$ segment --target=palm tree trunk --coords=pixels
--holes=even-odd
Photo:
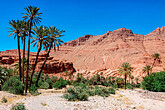
[[[147,75],[149,76],[149,71],[147,71]]]
[[[25,93],[27,93],[28,84],[28,80],[29,66],[29,58],[30,48],[30,44],[31,30],[32,24],[32,20],[31,18],[30,23],[29,35],[28,44],[28,50],[27,63],[27,69],[26,78],[25,89]]]
[[[24,65],[25,53],[25,35],[24,37],[23,40],[24,38],[23,45],[23,60],[22,73],[22,82],[24,85]]]
[[[52,41],[47,54],[44,62],[39,73],[38,78],[37,76],[36,86],[38,86],[38,82],[40,77],[45,64],[49,55],[53,42]]]
[[[32,81],[32,80],[34,73],[37,63],[38,57],[42,47],[42,41],[40,41],[40,46],[38,50],[35,62],[31,76],[30,80],[29,89],[30,89]]]
[[[17,36],[18,48],[19,60],[19,71],[20,77],[19,78],[21,82],[21,74],[22,76],[21,71],[21,59],[20,46],[20,40],[19,42],[20,36],[19,38],[18,34],[17,32]]]
[[[152,65],[152,68],[154,66],[156,59],[154,59],[154,61]]]
[[[125,73],[125,84],[124,87],[126,91],[126,83],[127,75]]]

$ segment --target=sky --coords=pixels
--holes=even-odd
[[[13,36],[9,37],[9,30],[10,26],[9,24],[9,20],[17,20],[17,19],[21,20],[23,15],[22,13],[26,13],[24,8],[30,5],[39,7],[40,9],[39,11],[43,13],[41,16],[42,20],[40,25],[49,26],[54,26],[62,30],[65,30],[64,37],[60,38],[65,42],[66,42],[88,34],[93,35],[102,35],[108,31],[112,31],[120,28],[124,28],[131,29],[133,33],[146,35],[147,34],[159,27],[165,26],[165,0],[0,0],[1,5],[0,8],[0,51],[3,51],[13,49],[17,49],[17,41]],[[37,51],[37,48],[30,48],[33,52]]]

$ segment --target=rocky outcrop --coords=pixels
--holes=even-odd
[[[71,62],[64,61],[54,60],[53,57],[49,56],[47,61],[43,69],[43,72],[47,74],[53,74],[60,73],[66,71],[68,71],[68,73],[72,73],[72,74],[77,71],[73,68],[73,63]],[[18,59],[17,50],[6,50],[8,51],[1,52],[0,57],[0,62],[1,66],[7,67],[10,66],[10,68],[14,68],[15,64],[19,61]],[[39,55],[38,59],[38,63],[36,69],[36,71],[40,71],[40,70],[45,59],[46,54],[43,54]],[[36,53],[31,53],[30,56],[30,63],[32,66],[33,69],[35,61],[36,55]]]
[[[154,72],[163,70],[164,67],[165,69],[165,47],[165,27],[161,27],[163,28],[157,28],[156,30],[152,32],[147,35],[142,35],[133,33],[131,30],[124,28],[118,29],[113,31],[109,31],[106,33],[102,35],[92,36],[94,35],[86,35],[75,40],[67,42],[60,46],[60,50],[55,52],[52,48],[49,59],[45,67],[44,68],[44,72],[47,73],[56,73],[68,70],[80,72],[84,74],[84,76],[91,76],[100,72],[103,72],[104,77],[105,76],[112,76],[116,77],[119,76],[117,69],[123,62],[127,62],[131,64],[134,69],[133,75],[136,77],[141,77],[145,75],[146,74],[142,74],[142,68],[146,65],[152,65],[154,59],[152,58],[152,54],[157,53],[159,53],[161,57],[160,61],[156,61],[156,62],[153,69]],[[0,52],[0,61],[4,60],[5,56],[3,55],[9,55],[10,51],[11,51],[12,51],[10,55],[14,61],[14,62],[18,59],[17,54],[16,56],[17,51],[10,50],[4,52]],[[46,52],[42,51],[40,56],[39,58],[38,67],[39,69],[44,59],[45,53]],[[31,53],[31,64],[34,64],[35,58],[36,53]],[[11,60],[8,59],[8,63],[9,62],[13,61]],[[16,57],[12,57],[12,55],[14,56]]]

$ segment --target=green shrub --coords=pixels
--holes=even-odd
[[[143,77],[142,86],[142,88],[150,91],[161,92],[165,92],[165,71],[161,71],[163,72],[153,73],[147,76]]]
[[[128,83],[127,82],[126,88],[130,89],[134,89],[135,85]]]
[[[67,87],[66,94],[64,94],[64,98],[70,101],[78,101],[76,100],[80,101],[84,101],[89,99],[87,98],[90,96],[99,95],[97,96],[107,97],[111,94],[115,94],[115,90],[112,88],[102,87],[94,86],[96,87],[90,86],[84,86],[85,84],[84,85],[81,83],[80,82],[79,86],[76,86],[68,88]]]
[[[16,103],[16,104],[12,106],[11,110],[26,110],[26,109],[23,103]]]
[[[60,89],[64,88],[65,87],[67,86],[65,85],[69,85],[69,81],[62,80],[58,80],[60,81],[56,81],[53,85],[53,88]]]
[[[7,91],[11,92],[9,93],[17,94],[21,94],[21,96],[24,92],[24,86],[21,81],[20,81],[15,77],[13,76],[8,79],[10,80],[8,80],[3,84],[2,89],[2,90]]]
[[[58,79],[58,77],[52,76],[51,79],[54,84]]]
[[[35,84],[32,84],[30,88],[30,91],[29,91],[31,95],[35,95],[34,96],[41,94],[38,92],[36,85],[35,87]]]
[[[69,101],[84,101],[88,100],[89,94],[85,91],[86,90],[82,88],[78,86],[77,87],[73,87],[67,88],[67,91],[66,92],[68,93],[64,94],[64,98],[68,100]]]
[[[111,94],[115,94],[115,90],[112,88],[101,87],[95,86],[95,95],[102,96],[103,97],[107,97]]]
[[[53,83],[51,79],[49,78],[48,78],[44,81],[47,82],[49,85],[49,89],[52,89],[53,85]]]
[[[7,100],[4,96],[1,101],[3,103],[7,103]]]
[[[42,84],[38,87],[41,89],[48,89],[49,88],[49,84],[46,82],[42,82]]]

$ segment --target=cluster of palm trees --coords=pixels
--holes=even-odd
[[[127,77],[133,78],[134,77],[130,74],[133,72],[133,69],[129,63],[125,62],[124,62],[118,70],[121,76],[122,74],[124,77],[124,87],[126,90]],[[151,56],[154,58],[154,62],[153,62],[152,66],[147,65],[142,69],[143,73],[147,73],[147,75],[151,74],[152,70],[152,69],[154,65],[157,60],[160,60],[160,54],[159,53],[155,53]]]
[[[39,81],[42,71],[47,60],[48,59],[51,48],[54,48],[55,51],[57,46],[59,49],[59,46],[64,42],[58,38],[65,36],[61,34],[65,31],[61,30],[60,30],[52,26],[52,27],[41,26],[37,27],[37,25],[39,25],[41,21],[41,17],[40,17],[42,13],[39,12],[39,8],[34,6],[28,6],[26,9],[25,7],[26,13],[22,13],[24,14],[24,16],[22,16],[23,20],[13,20],[9,21],[11,28],[9,28],[11,33],[9,36],[13,36],[14,34],[14,38],[17,38],[18,47],[19,61],[19,76],[20,82],[22,79],[22,83],[25,84],[25,93],[27,93],[28,86],[30,89],[30,87],[32,83],[32,79],[35,72],[35,70],[37,63],[40,51],[42,50],[42,48],[46,50],[47,52],[46,56],[45,57],[44,63],[43,63],[38,75],[36,83],[36,87],[38,85],[38,81]],[[28,84],[29,75],[30,67],[29,69],[30,46],[32,44],[34,44],[33,47],[37,46],[38,48],[34,66],[32,69],[30,80],[30,84]],[[26,61],[25,54],[26,39],[28,39],[28,47],[27,60],[27,64],[25,65],[25,59]],[[22,62],[23,62],[21,66],[21,61],[20,42],[20,38],[23,42],[23,47]],[[24,77],[25,67],[26,65],[26,81],[25,83],[24,81]],[[32,43],[31,41],[32,38]]]

